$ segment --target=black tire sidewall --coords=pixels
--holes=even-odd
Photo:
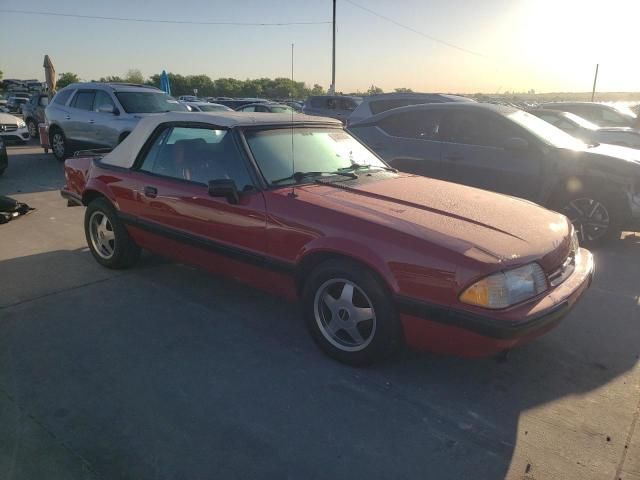
[[[139,254],[139,248],[130,237],[124,225],[119,218],[115,209],[107,199],[103,198],[99,198],[92,201],[86,209],[84,223],[86,242],[93,256],[98,263],[105,267],[113,269],[120,269],[129,267],[136,261]],[[114,255],[108,259],[101,257],[95,250],[90,235],[90,228],[89,223],[92,213],[99,211],[108,218],[114,232],[115,241]]]
[[[29,119],[26,123],[27,123],[27,127],[31,138],[37,138],[38,136],[38,124],[33,119]],[[31,135],[31,130],[30,125],[34,125],[34,129],[35,135]]]
[[[302,308],[307,328],[315,342],[326,354],[340,362],[356,366],[363,366],[382,360],[396,351],[401,344],[402,332],[396,308],[390,294],[371,271],[357,263],[346,260],[330,260],[320,265],[313,270],[305,283],[302,298]],[[376,317],[376,331],[370,344],[362,350],[354,352],[349,352],[341,350],[332,344],[325,338],[316,321],[314,307],[315,297],[318,289],[328,280],[333,278],[342,278],[354,282],[359,288],[363,290],[372,302]]]
[[[595,248],[603,245],[618,238],[622,229],[624,204],[622,200],[616,199],[616,195],[611,193],[605,192],[600,193],[589,190],[585,190],[571,195],[566,195],[561,198],[557,205],[559,211],[564,214],[564,208],[573,200],[584,198],[588,198],[596,201],[602,204],[607,211],[609,216],[609,226],[606,233],[598,239],[594,241],[582,241],[578,232],[578,235],[581,245],[588,248]]]

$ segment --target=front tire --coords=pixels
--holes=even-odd
[[[88,246],[97,262],[108,268],[115,269],[124,269],[133,266],[139,258],[141,250],[131,238],[124,225],[118,217],[115,209],[106,198],[99,198],[92,201],[87,208],[85,214],[85,233]]]
[[[402,333],[397,312],[390,296],[383,285],[371,271],[357,263],[349,260],[330,260],[315,268],[306,281],[303,293],[303,308],[306,325],[318,346],[329,356],[341,362],[356,366],[367,365],[383,359],[397,350],[401,343]]]
[[[567,216],[574,226],[581,246],[597,247],[615,239],[619,238],[623,221],[623,202],[615,200],[615,196],[588,191],[584,191],[563,198],[558,204],[558,211]]]

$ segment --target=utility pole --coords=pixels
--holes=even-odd
[[[596,85],[598,74],[599,64],[597,64],[596,67],[593,85],[592,92],[591,100],[593,103],[594,99],[596,87]]]
[[[335,94],[335,70],[336,62],[335,58],[336,52],[336,0],[333,0],[333,30],[332,53],[332,80],[330,88],[330,94]]]

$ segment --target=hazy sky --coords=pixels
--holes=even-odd
[[[600,62],[599,91],[640,91],[640,63],[637,56],[640,43],[640,0],[357,0],[353,1],[410,28],[481,55],[468,54],[402,28],[357,7],[345,0],[338,0],[337,89],[344,91],[366,90],[372,83],[386,90],[407,86],[415,90],[469,93],[536,89],[540,91],[590,91],[595,64]],[[261,22],[318,21],[331,20],[331,0],[245,0],[241,1],[193,0],[111,0],[107,1],[73,0],[0,0],[0,66],[5,78],[43,78],[42,56],[49,53],[58,72],[73,71],[86,81],[108,75],[121,75],[131,68],[139,68],[146,76],[165,70],[183,74],[207,74],[213,78],[224,77],[248,78],[290,76],[290,44],[295,43],[295,79],[328,87],[331,79],[331,24],[277,27],[152,24],[41,16],[2,12],[2,8],[77,14],[179,20]]]

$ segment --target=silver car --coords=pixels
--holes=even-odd
[[[49,138],[53,153],[60,161],[79,150],[94,148],[113,148],[127,136],[144,116],[172,111],[187,111],[187,107],[162,91],[154,87],[133,84],[92,82],[72,84],[59,91],[45,110],[45,121],[48,126]]]

